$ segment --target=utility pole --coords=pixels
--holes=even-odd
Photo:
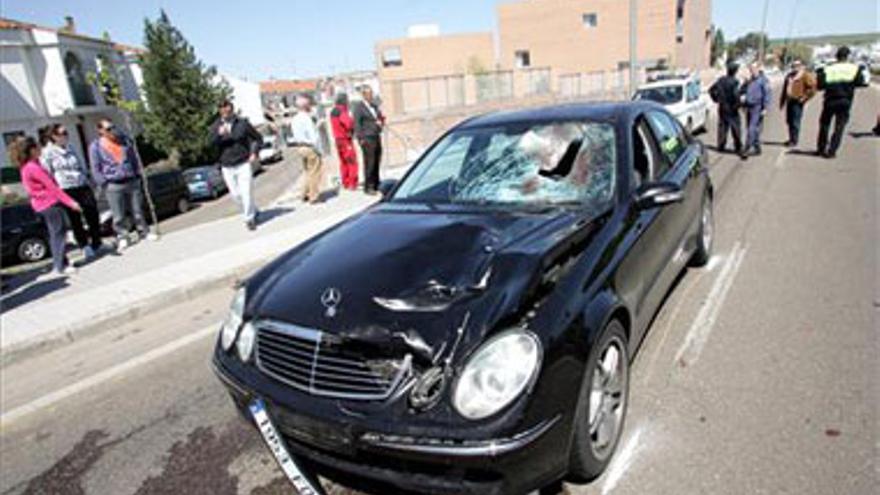
[[[629,94],[627,99],[632,98],[636,91],[637,57],[637,0],[630,0],[629,5],[630,14],[629,23]]]
[[[766,58],[765,54],[766,48],[765,44],[766,30],[768,12],[769,4],[769,0],[765,0],[763,14],[762,24],[759,41],[758,61],[762,66]]]

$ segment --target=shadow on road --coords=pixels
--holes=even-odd
[[[0,298],[0,313],[14,309],[20,306],[39,299],[51,293],[64,288],[68,286],[67,277],[59,276],[58,277],[21,286],[9,292],[4,288],[3,294]]]
[[[857,139],[866,138],[880,138],[880,135],[875,134],[873,131],[863,131],[859,132],[857,131],[848,132],[850,136]]]
[[[259,216],[258,225],[263,225],[273,220],[278,217],[294,212],[294,208],[284,207],[275,207],[267,210],[260,211]]]

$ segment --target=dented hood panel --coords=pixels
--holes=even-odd
[[[384,204],[351,219],[284,255],[254,277],[250,292],[249,311],[254,317],[275,319],[332,333],[383,343],[387,335],[409,332],[424,341],[430,349],[437,349],[453,335],[465,314],[473,313],[484,317],[470,327],[491,328],[490,319],[498,319],[520,303],[518,299],[542,267],[542,257],[564,238],[576,221],[577,214],[558,210],[544,214],[525,214],[454,211],[441,212]],[[443,311],[396,311],[376,302],[376,298],[410,298],[427,287],[442,288],[437,292],[466,290]],[[330,288],[338,290],[339,300],[331,312],[322,297]]]

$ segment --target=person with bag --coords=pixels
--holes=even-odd
[[[727,67],[727,72],[712,85],[709,90],[710,97],[718,106],[718,117],[717,146],[718,152],[725,152],[728,132],[733,136],[734,150],[743,159],[748,158],[743,147],[741,121],[739,111],[739,89],[740,83],[736,76],[740,66],[730,62]]]
[[[96,200],[92,188],[93,181],[88,167],[74,152],[68,142],[68,132],[62,124],[51,124],[40,130],[40,141],[42,145],[41,164],[66,194],[75,199],[81,208],[79,212],[65,206],[65,210],[77,244],[83,252],[86,260],[93,260],[102,246],[99,213]],[[83,224],[84,216],[87,229]]]
[[[33,137],[24,137],[18,139],[11,144],[11,155],[15,164],[20,167],[22,184],[30,199],[31,207],[43,218],[46,223],[50,239],[50,249],[52,256],[53,273],[57,275],[69,275],[75,273],[76,269],[70,264],[66,255],[66,228],[64,220],[64,205],[77,213],[81,211],[80,205],[63,190],[58,185],[42,166],[39,159],[41,152],[38,142]]]
[[[99,137],[92,142],[89,148],[89,153],[92,169],[92,175],[96,185],[105,195],[112,214],[117,250],[124,251],[132,242],[129,235],[132,219],[139,238],[156,239],[156,235],[150,232],[144,214],[144,199],[142,167],[131,139],[120,131],[110,119],[102,118],[97,125]]]
[[[357,155],[353,143],[354,121],[349,111],[348,98],[344,92],[337,96],[334,107],[331,113],[331,127],[337,150],[340,167],[340,175],[343,188],[347,190],[356,190],[358,183],[358,164]]]
[[[786,121],[789,133],[789,137],[784,146],[788,147],[797,146],[799,138],[804,106],[817,93],[817,82],[813,74],[806,69],[800,60],[794,60],[791,67],[791,71],[785,76],[780,101],[780,109],[786,110]]]
[[[262,142],[262,137],[250,123],[247,119],[237,116],[234,112],[234,106],[230,100],[223,100],[218,107],[219,117],[213,124],[211,128],[212,143],[219,149],[219,163],[224,180],[231,195],[240,208],[245,221],[246,227],[250,230],[256,230],[259,213],[253,197],[253,170],[251,164],[258,159],[258,152]]]

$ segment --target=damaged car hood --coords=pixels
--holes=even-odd
[[[282,321],[335,334],[374,342],[378,345],[401,345],[427,358],[454,334],[458,322],[475,307],[491,305],[496,319],[519,304],[522,294],[547,265],[546,254],[571,234],[580,217],[574,211],[548,210],[544,213],[437,211],[411,206],[384,204],[364,212],[285,254],[252,279],[250,311],[254,317]]]

